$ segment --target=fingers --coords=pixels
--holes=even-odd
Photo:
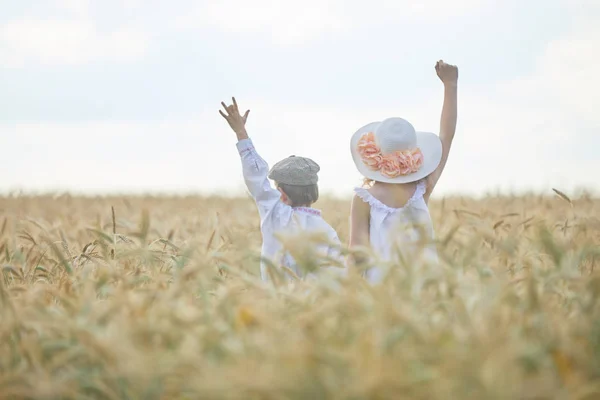
[[[457,68],[456,65],[452,64],[445,63],[443,60],[438,60],[435,67],[437,71],[438,70],[439,70],[447,68]]]
[[[250,112],[250,110],[247,110],[244,115],[243,118],[244,123],[246,123],[248,116]]]
[[[229,106],[227,106],[224,102],[220,102],[223,108],[226,112],[226,114],[219,110],[219,113],[225,118],[229,120],[232,117],[236,115],[239,116],[239,109],[235,97],[232,97],[233,104]],[[247,110],[243,117],[244,122],[245,122],[248,116],[250,110]]]
[[[435,69],[438,74],[442,73],[443,74],[451,70],[456,70],[458,69],[456,65],[446,63],[442,60],[440,60],[436,62]]]
[[[223,102],[221,102],[221,104],[225,110],[229,115],[230,109],[224,102]]]

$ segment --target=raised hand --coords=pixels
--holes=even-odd
[[[228,123],[232,129],[237,135],[239,140],[247,138],[247,133],[245,128],[245,124],[247,120],[250,110],[246,111],[243,116],[239,114],[239,109],[235,97],[232,97],[233,105],[227,106],[223,101],[221,104],[227,113],[225,113],[219,109],[219,112]]]
[[[442,173],[445,167],[456,129],[457,117],[457,94],[458,88],[457,84],[458,76],[458,68],[454,65],[447,64],[441,60],[436,63],[435,69],[438,76],[444,85],[444,99],[440,123],[440,132],[439,136],[442,143],[442,158],[436,170],[427,177],[427,190],[424,197],[427,202]]]
[[[435,69],[437,74],[441,81],[445,84],[456,84],[458,79],[458,69],[456,65],[446,64],[443,60],[439,60],[436,64]]]

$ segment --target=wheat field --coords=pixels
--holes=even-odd
[[[0,198],[0,264],[3,272],[0,289],[0,399],[541,399],[600,399],[600,200],[585,194],[572,199],[551,194],[542,196],[434,199],[431,206],[442,264],[437,269],[398,264],[381,286],[371,287],[353,272],[345,279],[327,278],[313,282],[263,284],[257,276],[261,238],[256,207],[250,198],[184,197],[135,197],[7,196]],[[349,200],[321,199],[316,205],[347,244]]]

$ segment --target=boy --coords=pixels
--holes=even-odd
[[[291,156],[277,163],[269,171],[268,164],[257,153],[244,127],[249,113],[248,109],[244,115],[240,115],[236,99],[232,98],[233,104],[229,106],[221,103],[227,113],[219,110],[237,136],[237,148],[241,158],[245,183],[257,205],[261,219],[262,247],[262,257],[274,261],[279,260],[280,264],[292,270],[298,277],[303,278],[304,274],[289,254],[282,254],[282,243],[274,236],[278,233],[320,232],[325,233],[329,243],[319,248],[328,256],[338,257],[338,253],[334,246],[340,244],[337,233],[321,216],[320,211],[310,207],[318,200],[319,195],[317,174],[320,169],[319,165],[309,158]],[[269,276],[265,263],[261,261],[260,271],[262,280],[268,282]],[[276,189],[271,187],[269,178],[275,181]]]

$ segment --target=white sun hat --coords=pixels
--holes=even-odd
[[[439,165],[442,155],[442,143],[437,134],[426,132],[417,132],[412,125],[404,119],[394,117],[378,122],[373,122],[362,127],[351,137],[351,151],[354,162],[359,172],[368,179],[388,183],[407,183],[421,180],[433,172]]]

